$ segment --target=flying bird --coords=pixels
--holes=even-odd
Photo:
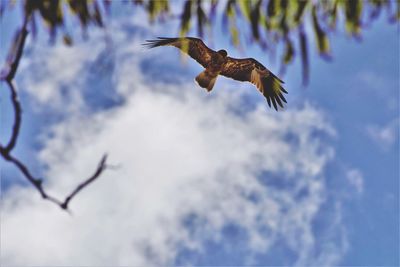
[[[288,103],[282,93],[288,93],[282,86],[284,82],[275,75],[259,62],[252,58],[246,58],[240,59],[229,57],[226,50],[215,51],[206,46],[201,39],[191,37],[175,38],[170,38],[158,37],[158,40],[147,40],[145,44],[150,48],[162,46],[173,46],[185,52],[203,66],[206,69],[198,75],[195,79],[198,84],[209,92],[213,89],[215,83],[219,74],[229,78],[240,81],[248,81],[255,85],[260,92],[264,95],[270,108],[272,103],[273,107],[278,111],[278,105],[283,108],[283,102]]]

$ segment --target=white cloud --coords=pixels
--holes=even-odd
[[[364,190],[364,178],[360,170],[356,169],[351,169],[347,171],[346,176],[349,183],[353,186],[357,193],[362,193]]]
[[[399,133],[399,120],[400,119],[396,118],[394,119],[383,126],[375,125],[368,125],[367,128],[367,133],[375,142],[375,143],[383,149],[388,149],[393,146],[398,139]]]
[[[254,255],[265,254],[278,242],[283,242],[297,256],[292,264],[305,265],[317,262],[323,265],[337,264],[344,250],[345,236],[341,242],[333,242],[325,249],[318,244],[319,234],[314,231],[313,224],[326,200],[327,189],[324,174],[326,165],[333,157],[334,151],[321,136],[334,134],[332,127],[327,123],[321,111],[307,104],[302,109],[291,109],[278,113],[268,111],[263,101],[253,110],[236,111],[243,93],[230,91],[222,78],[210,96],[189,79],[179,84],[167,84],[148,79],[146,72],[139,67],[142,60],[150,56],[137,50],[135,45],[127,41],[130,36],[119,33],[116,43],[116,56],[115,89],[126,99],[123,105],[88,115],[84,107],[85,99],[80,93],[84,84],[77,84],[75,90],[78,102],[64,103],[72,107],[66,111],[67,118],[52,126],[51,135],[44,138],[44,146],[39,156],[42,162],[49,167],[45,174],[49,179],[46,184],[48,190],[58,195],[65,195],[84,177],[88,176],[103,153],[108,151],[110,163],[117,164],[120,168],[108,171],[97,181],[71,202],[72,216],[68,216],[52,205],[41,200],[32,188],[14,187],[3,195],[1,226],[1,260],[4,265],[35,265],[46,266],[65,265],[96,266],[101,265],[124,266],[172,265],[182,247],[201,253],[205,248],[204,241],[224,242],[222,230],[226,225],[233,224],[244,230],[248,238],[243,243],[243,248],[251,251]],[[59,93],[60,84],[74,81],[80,72],[102,50],[95,47],[88,54],[84,44],[75,46],[64,64],[75,66],[68,73],[29,80],[33,88],[41,84],[46,87],[51,85],[53,91],[39,101],[42,108],[48,106]],[[329,233],[342,235],[340,208],[333,215],[339,221],[329,229]],[[66,66],[45,61],[42,70],[62,71]],[[65,50],[56,47],[50,52],[54,58],[63,58]],[[184,225],[190,215],[198,219],[192,226]]]

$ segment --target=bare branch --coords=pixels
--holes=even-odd
[[[86,180],[77,186],[65,199],[61,206],[61,208],[66,209],[68,209],[68,205],[69,203],[72,199],[77,194],[84,188],[97,179],[100,175],[107,167],[106,163],[107,155],[106,153],[102,158],[98,165],[98,166],[94,174]]]
[[[16,41],[15,43],[16,47],[15,55],[10,52],[9,56],[12,60],[9,64],[9,69],[7,74],[2,75],[1,80],[5,80],[9,87],[11,95],[11,101],[13,105],[15,117],[11,136],[9,141],[7,145],[2,149],[5,154],[9,154],[10,151],[15,147],[17,140],[20,128],[21,122],[21,106],[19,102],[17,92],[13,80],[19,65],[20,60],[22,56],[27,35],[28,35],[27,26],[28,21],[30,16],[25,16],[22,28],[16,37]],[[11,51],[15,50],[14,48]]]
[[[9,154],[9,153],[6,149],[1,146],[0,147],[0,153],[3,157],[6,160],[11,162],[17,166],[18,168],[24,175],[28,180],[40,193],[43,198],[47,198],[45,193],[42,189],[42,180],[40,179],[34,178],[31,174],[28,168],[21,162],[16,158]]]
[[[14,56],[13,54],[13,59],[11,63],[10,64],[8,73],[2,77],[0,78],[3,80],[7,80],[5,81],[11,82],[15,76],[17,70],[19,65],[20,60],[22,56],[26,39],[27,35],[28,35],[27,24],[30,16],[25,16],[22,28],[18,34],[17,39],[15,43],[17,46],[16,51]]]
[[[107,167],[106,163],[107,155],[104,155],[99,163],[97,168],[94,174],[86,180],[77,186],[72,192],[72,193],[67,196],[64,201],[60,201],[60,200],[50,195],[44,190],[43,185],[43,180],[39,178],[35,178],[30,172],[27,166],[19,160],[7,152],[4,147],[0,146],[0,153],[3,157],[6,160],[13,163],[24,175],[27,179],[37,190],[40,194],[42,198],[54,203],[64,210],[68,210],[68,205],[71,200],[84,188],[96,180],[102,173]]]
[[[13,105],[14,113],[14,124],[12,130],[12,134],[8,143],[4,149],[7,154],[15,147],[19,133],[20,128],[21,124],[21,115],[22,111],[15,86],[12,80],[7,80],[7,83],[9,86],[11,94],[10,98]]]
[[[23,52],[26,39],[28,33],[27,28],[27,24],[30,16],[26,14],[23,25],[20,31],[17,35],[12,48],[9,54],[10,63],[8,61],[7,72],[1,74],[0,80],[4,81],[7,83],[10,90],[10,97],[14,111],[14,122],[10,139],[6,145],[4,146],[0,144],[0,155],[7,161],[12,163],[21,171],[24,176],[37,190],[40,194],[42,198],[54,203],[64,210],[68,211],[68,204],[79,192],[98,178],[107,167],[106,163],[107,155],[104,155],[99,163],[97,168],[93,175],[81,183],[62,201],[48,194],[43,187],[43,180],[33,176],[27,166],[18,159],[10,154],[16,145],[20,130],[22,118],[22,111],[17,92],[16,87],[13,81],[17,71]]]

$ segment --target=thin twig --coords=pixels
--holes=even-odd
[[[79,192],[97,179],[108,166],[106,164],[107,155],[104,155],[99,163],[97,168],[93,175],[81,183],[62,201],[48,194],[43,187],[43,180],[33,176],[27,166],[18,159],[11,155],[11,151],[15,148],[19,134],[22,118],[22,111],[20,103],[18,99],[18,93],[13,81],[17,71],[23,52],[26,39],[28,33],[27,29],[27,25],[30,15],[25,15],[24,22],[15,42],[16,48],[12,47],[17,51],[13,54],[14,50],[10,53],[12,60],[8,67],[8,72],[0,77],[0,80],[4,81],[7,83],[10,90],[10,97],[13,107],[15,116],[14,117],[14,122],[10,139],[6,146],[0,145],[0,155],[7,161],[12,163],[21,171],[24,176],[37,190],[40,194],[42,198],[54,203],[64,210],[68,211],[68,206],[70,202]]]
[[[21,123],[21,115],[22,111],[20,103],[18,99],[18,95],[14,84],[12,80],[7,80],[7,83],[9,86],[11,94],[10,98],[13,105],[14,111],[14,122],[12,130],[12,133],[9,141],[5,148],[4,148],[6,153],[8,153],[15,147],[19,134]]]
[[[11,82],[15,76],[17,70],[19,65],[20,60],[22,56],[26,39],[27,35],[28,35],[27,24],[30,16],[25,16],[24,20],[23,25],[19,34],[17,43],[18,45],[14,60],[11,62],[9,71],[5,77],[4,80]]]
[[[68,209],[68,205],[69,203],[76,194],[91,183],[98,178],[103,171],[107,168],[106,162],[107,156],[107,154],[104,154],[102,158],[98,165],[98,166],[94,174],[86,180],[84,181],[75,188],[65,199],[61,206],[61,208],[66,209]]]
[[[6,160],[13,163],[24,175],[27,179],[37,190],[40,194],[42,198],[54,203],[64,210],[68,210],[68,205],[71,200],[84,188],[96,180],[107,167],[106,163],[107,155],[104,155],[99,163],[95,173],[86,180],[77,186],[72,192],[72,193],[67,196],[64,201],[60,201],[60,200],[50,195],[44,190],[43,185],[43,180],[35,177],[31,174],[27,166],[18,159],[8,153],[4,148],[5,147],[0,146],[0,153],[3,157]]]

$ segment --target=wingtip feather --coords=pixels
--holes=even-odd
[[[178,38],[159,37],[155,37],[158,39],[152,40],[146,40],[146,43],[145,43],[141,45],[148,46],[149,48],[153,48],[161,46],[170,45],[168,44],[175,42]]]
[[[272,103],[274,107],[275,110],[278,111],[277,105],[274,97],[271,97]]]
[[[270,108],[271,108],[271,100],[269,96],[266,96],[267,102]]]
[[[276,97],[276,101],[281,108],[285,108],[284,107],[279,97]]]

